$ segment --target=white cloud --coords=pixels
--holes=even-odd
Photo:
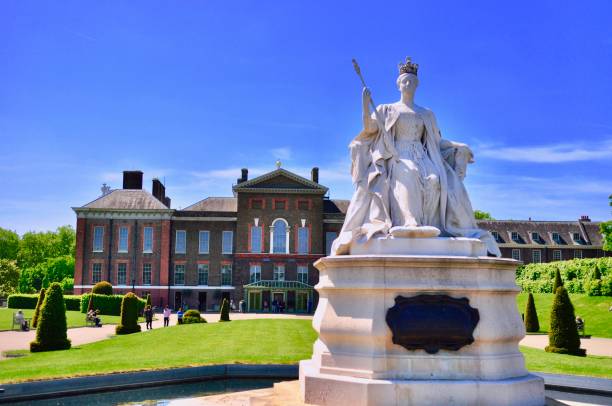
[[[476,156],[482,156],[495,159],[509,161],[539,163],[560,163],[603,159],[612,158],[612,139],[598,145],[594,143],[588,146],[581,144],[561,144],[538,146],[505,147],[483,146],[477,148]]]

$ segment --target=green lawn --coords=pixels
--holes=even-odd
[[[17,312],[18,309],[6,308],[0,308],[0,331],[9,330],[11,329],[13,313]],[[81,327],[85,327],[85,314],[77,311],[66,311],[67,319],[68,328]],[[114,316],[102,315],[101,318],[103,324],[118,324],[120,321],[120,316]],[[25,317],[31,318],[34,312],[34,309],[23,309]],[[140,321],[145,321],[142,317]]]
[[[5,383],[29,380],[130,371],[160,369],[201,365],[233,363],[261,364],[296,363],[300,360],[310,358],[316,334],[309,320],[275,319],[255,319],[229,322],[175,326],[124,336],[117,336],[111,339],[80,346],[64,351],[31,354],[25,351],[19,351],[24,357],[0,361],[0,383]],[[527,359],[528,368],[533,371],[586,375],[612,378],[612,357],[590,357],[585,358],[546,353],[540,350],[521,347]]]
[[[612,314],[609,310],[610,305],[612,305],[612,297],[594,297],[583,294],[571,294],[570,297],[575,309],[575,315],[582,317],[585,321],[586,333],[596,337],[612,338]],[[550,313],[554,294],[534,294],[534,299],[539,321],[541,332],[547,332],[549,327],[550,319]],[[519,293],[517,300],[519,312],[524,314],[528,293]]]

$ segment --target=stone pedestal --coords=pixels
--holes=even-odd
[[[314,264],[320,271],[320,280],[316,288],[319,293],[319,303],[312,322],[320,337],[315,343],[312,360],[300,362],[300,382],[303,399],[306,403],[321,405],[458,405],[545,405],[544,384],[541,378],[528,374],[518,344],[526,332],[514,301],[519,290],[515,283],[516,260],[482,257],[482,242],[475,240],[458,242],[447,239],[452,248],[446,251],[456,255],[417,255],[413,244],[411,255],[389,255],[383,242],[373,242],[385,254],[324,257]],[[473,332],[473,342],[455,351],[442,349],[435,353],[427,353],[424,349],[410,350],[393,343],[393,334],[386,321],[387,310],[394,306],[397,296],[412,297],[424,294],[446,295],[456,299],[467,298],[471,307],[478,310],[479,319]],[[435,239],[437,245],[444,244],[444,239]]]

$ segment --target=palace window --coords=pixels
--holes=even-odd
[[[306,265],[298,265],[297,270],[297,279],[298,281],[303,283],[308,284],[308,266]]]
[[[117,285],[126,285],[127,277],[127,264],[125,263],[118,263],[117,266]]]
[[[532,239],[535,243],[539,243],[541,244],[543,242],[538,232],[532,232]]]
[[[119,235],[118,252],[123,253],[127,253],[128,251],[128,227],[123,226],[119,228]]]
[[[580,234],[580,233],[575,232],[574,234],[573,232],[573,239],[575,243],[581,244],[582,242],[582,238]]]
[[[208,285],[209,264],[198,264],[198,285]]]
[[[521,260],[520,249],[512,249],[512,259],[519,261]]]
[[[309,228],[305,227],[299,227],[298,230],[298,253],[301,254],[308,254],[309,252]]]
[[[255,226],[251,227],[251,252],[254,253],[261,253],[262,251],[262,227],[260,226]]]
[[[563,244],[560,234],[557,232],[553,232],[552,234],[552,238],[555,243],[558,244]]]
[[[515,243],[520,243],[520,240],[518,232],[514,231],[512,232],[511,233],[511,237],[512,241],[517,242]]]
[[[274,199],[273,202],[273,208],[276,210],[285,210],[287,205],[287,200],[285,199]]]
[[[210,232],[208,231],[199,231],[199,254],[208,254],[209,252],[209,242]]]
[[[326,255],[330,255],[331,251],[331,248],[334,240],[337,238],[338,234],[337,232],[327,232],[325,233]]]
[[[144,227],[143,232],[143,253],[152,253],[153,243],[153,227]]]
[[[177,230],[176,232],[175,253],[180,254],[185,254],[186,252],[186,231],[184,230]]]
[[[103,247],[104,227],[102,226],[95,226],[94,229],[93,252],[103,252]]]
[[[230,264],[225,264],[221,266],[221,285],[225,286],[229,286],[232,285],[232,265]]]
[[[273,280],[278,281],[284,281],[285,279],[285,266],[281,264],[275,264],[274,267],[273,276]]]
[[[94,263],[92,266],[92,283],[95,284],[101,281],[102,277],[101,276],[101,272],[102,264],[100,263]]]
[[[583,251],[581,250],[574,250],[574,258],[577,259],[582,259],[583,257]]]
[[[500,243],[501,242],[501,238],[498,232],[496,231],[492,231],[491,233],[496,242]]]
[[[561,250],[553,250],[553,261],[561,261],[562,259],[562,255]]]
[[[185,283],[185,265],[183,264],[177,264],[175,265],[174,278],[174,284],[177,285],[184,285]]]
[[[151,285],[151,271],[152,267],[150,263],[145,263],[147,264],[143,264],[143,272],[142,281],[143,285]]]
[[[249,279],[250,283],[253,283],[261,280],[261,265],[259,264],[251,264],[250,267],[250,275]]]
[[[310,201],[308,200],[304,200],[300,199],[296,201],[296,205],[298,210],[305,211],[310,210]]]
[[[223,231],[222,234],[222,254],[231,254],[233,251],[233,231]]]
[[[250,199],[249,204],[250,202],[250,208],[253,209],[263,209],[264,207],[264,200],[262,199],[252,198],[254,199]]]
[[[283,219],[278,219],[273,222],[272,228],[272,253],[288,253],[288,226],[287,222]]]
[[[541,250],[537,249],[533,249],[535,250],[532,250],[532,262],[535,263],[541,263]]]

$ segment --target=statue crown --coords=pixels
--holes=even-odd
[[[400,75],[403,74],[407,73],[417,75],[418,68],[418,64],[414,63],[411,62],[411,57],[406,57],[405,63],[401,63],[401,61],[398,65]]]

